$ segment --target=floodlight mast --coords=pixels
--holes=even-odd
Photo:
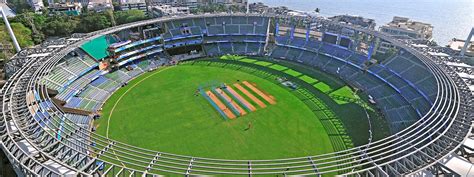
[[[465,42],[460,54],[460,56],[464,56],[468,46],[471,42],[472,37],[474,34],[474,26],[471,30],[469,35],[468,36],[468,37]]]
[[[246,3],[246,13],[249,14],[250,12],[250,8],[248,0]]]
[[[19,51],[20,53],[21,49],[18,42],[10,25],[6,15],[2,7],[0,7],[1,14],[2,16],[7,29],[12,40],[15,48],[18,53]]]

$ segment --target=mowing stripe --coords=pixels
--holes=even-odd
[[[211,105],[219,112],[224,119],[227,119],[227,117],[223,111],[219,108],[213,100],[211,100],[211,99],[201,88],[200,92],[203,97],[207,100],[208,100]]]
[[[273,63],[275,64],[267,66],[269,68],[279,71],[283,71],[289,69],[287,67],[277,64]]]
[[[225,90],[227,91],[233,96],[245,107],[249,110],[251,111],[255,111],[256,109],[255,107],[246,100],[231,87],[227,85],[224,86],[226,86]]]
[[[266,105],[252,94],[240,85],[241,84],[236,83],[234,84],[233,85],[248,97],[251,99],[261,107],[261,108],[265,108],[266,106]]]
[[[126,90],[119,98],[115,103],[111,110],[109,115],[107,119],[107,126],[106,133],[106,137],[109,138],[109,130],[110,120],[115,109],[118,104],[121,100],[127,93],[138,85],[145,80],[156,74],[161,73],[161,72],[166,70],[170,68],[172,68],[172,65],[171,67],[167,67],[152,74],[144,78],[133,85]]]
[[[219,108],[219,109],[223,111],[228,118],[233,119],[237,117],[221,102],[211,91],[207,91],[206,94],[209,95],[210,99],[216,103],[216,104]]]
[[[257,88],[253,85],[246,81],[243,81],[244,86],[245,85],[253,91],[259,95],[268,102],[273,105],[277,103],[276,102],[273,97],[264,93]]]
[[[123,97],[131,90],[145,80],[156,74],[157,74],[170,68],[173,68],[171,67],[167,67],[152,74],[144,78],[133,85],[126,90],[119,98],[115,103],[110,112],[109,117],[108,115],[107,125],[106,134],[106,138],[109,138],[109,130],[110,120],[115,108]],[[115,152],[113,148],[111,150],[113,154],[114,154],[116,159],[125,167],[127,166],[120,160],[120,159]]]
[[[238,61],[249,63],[253,63],[257,61],[257,60],[245,58],[246,59],[242,59]]]
[[[246,115],[248,113],[241,107],[231,98],[221,89],[220,88],[216,88],[216,91],[228,102],[239,111],[240,116]]]
[[[212,87],[212,89],[210,91],[216,95],[219,100],[224,103],[225,106],[231,110],[234,115],[239,116],[240,114],[240,113],[237,109],[237,108],[232,105],[229,101],[230,100],[225,99],[222,94],[217,91],[215,87]]]

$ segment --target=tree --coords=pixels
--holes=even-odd
[[[17,14],[24,13],[30,11],[32,11],[32,9],[29,4],[28,4],[26,0],[9,0],[8,3],[13,5],[13,9]]]
[[[23,25],[22,23],[15,22],[10,24],[14,32],[18,42],[21,47],[28,47],[34,45],[34,43],[32,39],[31,38],[31,30]],[[0,59],[6,59],[12,57],[13,54],[16,53],[14,48],[13,47],[13,43],[9,34],[7,31],[6,26],[2,23],[0,23],[0,44],[11,47],[11,49],[0,50]]]
[[[120,11],[121,7],[120,8],[120,3],[118,2],[112,2],[113,10],[116,11]]]
[[[49,19],[42,30],[46,36],[64,36],[72,34],[78,26],[79,22],[71,17],[65,16],[57,16]]]
[[[237,10],[234,12],[241,11],[235,8],[237,7],[231,7],[233,6],[227,7],[223,4],[219,4],[213,3],[214,4],[203,5],[199,5],[195,8],[197,9],[192,9],[191,12],[192,13],[196,14],[201,13],[208,13],[223,12],[227,12],[230,10]]]
[[[229,7],[231,11],[235,13],[236,12],[246,12],[246,8],[242,6],[236,5],[232,5]]]
[[[18,27],[24,34],[28,36],[22,44],[26,45],[39,44],[46,38],[60,36],[66,36],[76,32],[82,33],[86,33],[99,30],[110,27],[113,25],[117,25],[127,23],[148,19],[149,18],[143,11],[139,10],[119,11],[120,12],[107,11],[99,13],[95,12],[87,12],[87,10],[79,16],[68,16],[65,14],[50,14],[46,12],[42,14],[37,14],[33,12],[27,12],[19,14],[10,20],[11,23],[16,23],[24,25]],[[30,29],[26,31],[22,29]],[[27,41],[32,41],[33,43]]]
[[[108,9],[110,10],[106,10],[105,13],[108,17],[110,21],[112,26],[116,26],[115,16],[112,10]]]
[[[33,12],[27,12],[25,13],[19,14],[13,18],[12,17],[11,22],[16,22],[20,23],[32,30],[32,40],[33,40],[35,44],[41,43],[44,39],[45,37],[43,32],[41,32],[49,18],[45,15],[39,14],[37,14]]]
[[[75,31],[78,32],[85,33],[99,30],[104,29],[111,26],[111,23],[107,17],[100,13],[87,13],[89,14],[85,14],[81,15],[81,20]]]
[[[149,18],[143,11],[139,10],[129,10],[127,11],[119,11],[114,13],[117,25],[133,22],[147,19]]]
[[[18,42],[21,47],[28,47],[34,45],[34,43],[31,37],[31,30],[20,23],[11,23],[12,30],[14,31],[16,37]]]
[[[49,3],[48,0],[42,0],[43,4],[45,7],[49,7]]]
[[[314,11],[316,12],[314,13],[320,13],[320,9],[318,8],[317,7]]]

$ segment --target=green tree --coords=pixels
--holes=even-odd
[[[65,16],[54,16],[56,17],[51,17],[42,29],[43,33],[47,36],[63,36],[70,35],[76,28],[79,23],[79,22],[75,20],[71,17]]]
[[[66,36],[76,32],[82,33],[86,33],[99,30],[110,27],[113,25],[118,25],[147,19],[149,18],[143,11],[139,10],[120,11],[116,12],[108,11],[99,13],[93,12],[87,12],[87,10],[79,16],[68,16],[64,14],[50,14],[46,11],[42,14],[37,14],[33,12],[27,12],[18,14],[16,17],[10,19],[11,23],[20,23],[24,26],[19,29],[29,29],[29,32],[22,30],[24,34],[29,36],[27,39],[25,36],[23,44],[28,45],[32,44],[28,40],[33,42],[33,44],[39,44],[46,38],[58,36]]]
[[[12,5],[13,10],[14,10],[18,13],[23,13],[27,12],[32,11],[32,9],[29,4],[28,4],[26,0],[8,0],[7,2]]]
[[[231,11],[235,13],[236,12],[245,12],[246,11],[245,7],[240,6],[236,5],[231,5],[229,8]]]
[[[118,2],[112,2],[112,4],[114,11],[120,11],[120,3]]]
[[[139,10],[130,10],[126,11],[118,11],[114,13],[117,25],[134,22],[137,21],[144,20],[149,18],[143,11]]]
[[[109,19],[104,15],[100,13],[87,13],[89,14],[85,14],[81,15],[81,20],[75,31],[77,32],[86,33],[99,30],[104,29],[111,26],[111,24],[110,19]]]
[[[194,9],[191,10],[191,13],[199,14],[200,13],[206,13],[223,12],[227,12],[232,9],[235,12],[240,11],[239,7],[231,7],[233,6],[227,7],[223,4],[219,4],[213,3],[214,4],[203,5],[199,5]]]
[[[49,7],[49,3],[48,0],[42,0],[43,3],[45,7]]]
[[[25,13],[19,14],[13,18],[12,17],[11,22],[16,22],[20,23],[32,30],[32,38],[35,44],[37,44],[43,41],[45,36],[44,35],[42,31],[48,19],[47,15],[37,14],[33,12],[27,12]]]
[[[116,26],[116,23],[115,16],[112,10],[108,9],[110,10],[106,10],[105,13],[109,19],[111,23],[112,26]]]
[[[34,45],[34,43],[32,39],[31,38],[31,31],[30,29],[26,27],[21,23],[20,23],[15,22],[10,24],[14,32],[18,42],[21,47],[28,47]],[[12,57],[14,53],[16,53],[14,48],[13,47],[13,43],[7,31],[6,26],[2,23],[0,23],[0,44],[2,45],[9,46],[12,48],[8,50],[1,50],[0,53],[0,60],[5,59]]]
[[[30,29],[26,27],[21,23],[11,23],[11,26],[14,32],[18,42],[21,47],[28,47],[34,45],[34,43],[31,37],[32,32],[31,31]]]

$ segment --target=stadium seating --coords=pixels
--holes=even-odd
[[[65,107],[80,109],[88,111],[97,111],[106,99],[118,88],[124,83],[146,71],[160,66],[167,60],[156,60],[152,58],[147,60],[139,61],[133,61],[127,66],[130,70],[124,68],[104,75],[104,72],[96,69],[92,69],[79,78],[63,88],[55,98],[66,101]],[[57,68],[58,72],[62,71],[61,76],[67,77],[67,78],[76,76],[71,72],[67,72],[62,68]],[[58,90],[59,86],[57,86]]]
[[[212,56],[235,53],[236,54],[259,55],[263,55],[263,45],[258,43],[264,43],[266,39],[266,35],[268,26],[268,18],[264,17],[212,17],[203,19],[199,18],[192,20],[193,25],[201,27],[204,37],[204,43],[203,48],[207,55]]]
[[[91,118],[88,116],[79,115],[73,114],[65,114],[65,117],[73,123],[80,126],[85,127],[83,128],[88,128],[90,123],[91,123]]]
[[[382,63],[394,73],[405,80],[405,82],[412,84],[415,88],[420,90],[420,92],[424,94],[433,102],[436,96],[437,87],[435,84],[436,82],[433,77],[423,64],[417,59],[413,56],[411,56],[405,53],[405,54],[398,55]],[[424,76],[426,77],[419,77]]]
[[[245,55],[246,53],[247,43],[241,43],[235,42],[237,43],[232,43],[233,45],[235,55],[236,54]]]
[[[51,72],[51,73],[43,78],[42,83],[46,85],[48,88],[60,91],[66,87],[70,84],[77,78],[83,75],[90,70],[98,65],[91,57],[87,57],[87,55],[81,52],[76,52],[80,54],[77,56],[66,56]]]
[[[107,78],[103,76],[101,76],[89,84],[92,86],[103,90],[104,90],[108,92],[112,92],[116,90],[119,86],[120,88],[120,83],[114,81]]]
[[[207,44],[203,45],[203,47],[206,52],[208,56],[216,56],[220,53],[217,43],[209,43],[211,44]]]
[[[270,55],[275,58],[297,61],[320,68],[325,71],[339,76],[350,83],[360,88],[362,88],[377,101],[380,105],[384,105],[381,109],[391,124],[392,130],[397,131],[402,129],[429,111],[431,104],[426,98],[426,95],[435,96],[433,93],[437,88],[433,85],[419,85],[425,81],[432,84],[436,82],[429,80],[431,76],[421,62],[411,62],[407,55],[400,55],[392,59],[381,65],[376,65],[371,67],[368,72],[363,71],[364,65],[366,58],[364,56],[333,45],[315,41],[307,41],[302,38],[296,37],[292,39],[284,36],[277,37],[277,38],[277,45],[272,51]],[[420,77],[420,75],[427,78]]]
[[[101,72],[99,70],[95,69],[90,71],[83,76],[73,82],[58,94],[55,98],[59,99],[60,100],[67,101],[70,97],[74,96],[74,95],[85,87],[93,80],[99,76]]]
[[[307,40],[300,37],[279,36],[275,39],[277,44],[271,51],[270,56],[277,58],[303,63],[316,67],[338,76],[354,85],[364,89],[364,91],[373,96],[375,100],[383,105],[382,111],[394,125],[399,128],[412,122],[414,117],[420,117],[428,111],[433,100],[436,96],[436,89],[433,78],[422,62],[407,53],[400,52],[395,56],[385,61],[380,65],[375,65],[364,71],[366,59],[364,55],[347,50],[338,46],[311,39]],[[264,47],[268,25],[268,19],[255,17],[224,17],[218,17],[187,19],[165,22],[168,31],[163,35],[166,49],[197,44],[202,44],[205,53],[209,56],[216,56],[228,54],[251,55],[263,55]],[[60,91],[56,98],[67,101],[67,106],[94,111],[107,99],[108,95],[126,82],[150,69],[162,65],[156,60],[137,58],[138,62],[133,60],[122,64],[121,69],[103,75],[96,70],[88,71],[92,68],[97,66],[96,62],[84,52],[80,52],[77,56],[64,59],[51,73],[43,79],[43,83],[50,88]],[[79,76],[86,75],[76,80]]]
[[[274,16],[267,18],[265,14],[226,14],[222,13],[158,18],[118,26],[86,34],[73,34],[71,38],[49,40],[43,44],[20,51],[14,58],[23,59],[13,72],[17,71],[2,89],[3,117],[0,122],[3,150],[19,176],[102,176],[175,175],[193,176],[226,174],[231,175],[318,175],[331,174],[345,176],[376,176],[437,175],[467,174],[472,165],[464,159],[466,150],[472,119],[472,95],[461,74],[472,74],[472,72],[455,73],[445,62],[451,59],[431,55],[426,51],[436,51],[430,46],[422,49],[414,48],[410,41],[398,40],[376,31],[357,28],[349,24],[337,23],[319,17],[310,24],[321,31],[343,30],[334,33],[357,32],[361,37],[372,36],[395,46],[402,51],[379,63],[367,67],[365,54],[360,54],[319,41],[307,41],[303,38],[277,38],[277,44],[272,43],[273,37],[269,36],[269,43],[265,43],[269,18],[274,22],[293,23],[293,17]],[[272,160],[244,160],[201,158],[192,154],[183,155],[144,149],[94,133],[90,123],[91,117],[66,113],[56,101],[52,102],[49,93],[54,93],[43,86],[59,91],[57,97],[67,102],[65,106],[94,112],[102,106],[105,92],[110,94],[114,87],[119,87],[141,73],[171,61],[180,61],[180,57],[165,55],[163,60],[153,58],[162,57],[159,53],[142,53],[139,57],[127,56],[109,71],[98,71],[96,62],[86,58],[93,55],[94,60],[100,60],[107,56],[108,35],[114,33],[124,39],[132,31],[132,41],[137,42],[136,31],[154,26],[166,24],[166,34],[146,34],[146,36],[166,36],[170,45],[185,43],[195,34],[202,34],[204,53],[208,55],[237,54],[262,55],[265,50],[272,57],[294,61],[319,69],[342,79],[348,84],[372,96],[386,119],[393,134],[384,138],[379,137],[378,127],[372,127],[377,132],[368,145],[343,146],[351,141],[353,131],[348,129],[349,137],[339,129],[350,128],[336,121],[336,116],[330,116],[322,122],[336,153],[319,154]],[[88,53],[63,57],[64,52],[79,46]],[[205,35],[211,26],[223,28],[217,35]],[[126,48],[127,51],[141,49],[148,44]],[[327,129],[325,123],[334,125],[337,130]],[[432,109],[418,121],[428,108]],[[316,110],[325,114],[331,110]],[[31,54],[39,56],[25,57]]]

